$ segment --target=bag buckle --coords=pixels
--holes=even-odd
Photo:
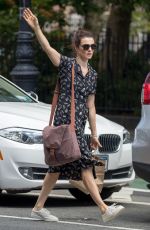
[[[50,147],[50,154],[52,159],[54,160],[56,157],[55,156],[55,152],[56,146],[53,144],[51,144]]]
[[[51,144],[50,147],[50,152],[54,152],[56,148],[54,144]]]

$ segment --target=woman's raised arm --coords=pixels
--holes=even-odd
[[[33,14],[29,8],[26,8],[23,13],[23,17],[35,33],[36,36],[42,48],[48,56],[51,61],[55,66],[59,66],[60,62],[60,53],[55,50],[55,49],[51,47],[47,39],[43,33],[39,25],[39,23],[37,17]]]

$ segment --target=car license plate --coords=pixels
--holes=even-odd
[[[105,162],[105,171],[108,171],[108,155],[98,155],[99,158]]]
[[[98,150],[97,150],[93,152],[94,154],[95,155],[105,162],[105,171],[108,171],[108,162],[109,156],[107,155],[99,154]]]

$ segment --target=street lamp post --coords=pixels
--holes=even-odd
[[[37,68],[33,63],[34,55],[34,53],[32,45],[33,38],[33,34],[30,28],[22,16],[24,8],[28,7],[29,9],[31,6],[31,0],[20,0],[19,13],[19,32],[16,34],[18,35],[17,40],[16,59],[16,65],[12,70],[10,73],[11,77],[12,77],[12,81],[22,88],[27,92],[32,91],[36,91],[37,83],[37,78],[39,74],[39,72]]]

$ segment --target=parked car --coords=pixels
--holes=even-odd
[[[142,110],[141,114],[141,118],[135,130],[135,134],[133,143],[132,147],[133,151],[133,164],[136,174],[141,178],[149,182],[150,182],[150,73],[149,73],[146,78],[142,88],[141,98]]]
[[[42,141],[42,129],[48,124],[50,112],[50,105],[40,102],[29,94],[5,78],[0,75],[0,176],[0,191],[4,190],[10,193],[28,192],[29,191],[42,188],[41,187],[44,176],[47,171],[47,165],[45,165]],[[134,180],[135,174],[132,165],[132,156],[130,136],[128,131],[124,127],[105,118],[99,115],[96,116],[98,133],[100,141],[103,147],[98,150],[96,154],[98,156],[106,161],[106,168],[103,192],[101,192],[103,199],[107,198],[115,191],[119,191],[122,186],[126,185]],[[72,187],[68,180],[58,180],[55,189],[61,188],[62,189],[67,189],[78,199],[87,199],[87,196],[76,188]],[[88,142],[90,139],[90,131],[88,122],[87,121],[85,132],[86,137]]]

